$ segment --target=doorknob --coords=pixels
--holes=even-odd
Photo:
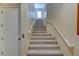
[[[17,39],[20,40],[21,40],[21,38]]]

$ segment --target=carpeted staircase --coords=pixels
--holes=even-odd
[[[46,26],[44,25],[42,20],[37,20],[35,26],[34,25],[33,30],[30,43],[28,51],[28,54],[26,55],[31,56],[63,56],[62,51],[61,53],[60,48],[57,43],[56,38],[51,35],[52,34],[47,34]]]

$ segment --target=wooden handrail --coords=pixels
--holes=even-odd
[[[27,33],[31,33],[31,31],[35,22],[35,21],[34,19],[30,25],[29,29],[28,29]]]

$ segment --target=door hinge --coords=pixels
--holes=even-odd
[[[3,27],[3,24],[1,24],[1,27]]]
[[[3,40],[3,36],[1,39]]]
[[[3,55],[4,53],[2,50],[1,54]]]
[[[1,15],[3,12],[4,11],[1,11]]]

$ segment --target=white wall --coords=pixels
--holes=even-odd
[[[77,32],[77,4],[52,4],[48,6],[48,21],[52,23],[56,23],[55,24],[61,31],[61,33],[62,31],[64,35],[72,45],[73,43],[75,47],[74,50],[74,55],[79,55],[79,46],[78,48],[79,44],[79,39],[76,32]]]

